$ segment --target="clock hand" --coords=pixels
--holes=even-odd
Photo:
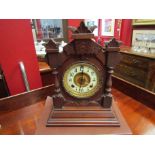
[[[82,72],[82,78],[80,78],[80,88],[81,88],[83,80],[83,69]]]

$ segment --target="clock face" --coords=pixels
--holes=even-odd
[[[87,98],[92,96],[99,90],[102,85],[100,74],[98,68],[88,63],[79,62],[79,63],[74,64],[67,69],[64,74],[63,79],[63,85],[66,91],[72,96],[79,98]]]

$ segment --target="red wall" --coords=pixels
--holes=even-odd
[[[120,27],[119,22],[120,20],[119,19],[115,19],[114,34],[114,36],[105,36],[101,35],[102,33],[101,34],[102,30],[102,23],[101,19],[99,19],[98,34],[99,37],[96,37],[96,42],[100,37],[100,43],[103,47],[105,41],[107,41],[114,37],[118,40],[120,40],[120,35],[118,30]]]
[[[115,23],[114,32],[114,37],[119,40],[120,40],[120,33],[121,29],[120,31],[121,27],[122,20],[120,19],[115,19]]]
[[[132,20],[130,19],[122,19],[121,23],[119,23],[120,21],[120,19],[115,19],[114,35],[115,38],[122,41],[124,45],[129,46],[131,46],[132,32]],[[83,19],[68,19],[68,26],[73,26],[78,27],[80,23]],[[107,36],[100,36],[101,41],[101,45],[105,44],[104,43],[104,41],[111,39],[113,37]],[[98,30],[99,28],[99,33],[100,35],[101,27],[101,23],[100,21],[102,20],[99,20],[99,25]],[[69,42],[71,39],[71,33],[69,30],[68,34],[69,38]],[[120,34],[119,33],[118,28],[121,27]],[[96,37],[96,42],[98,39],[98,37]]]
[[[40,76],[38,63],[35,51],[34,44],[31,27],[30,22],[30,20],[20,20],[16,19],[18,20],[0,20],[0,63],[2,66],[7,82],[10,92],[12,95],[20,93],[25,91],[25,87],[23,81],[19,66],[19,61],[23,61],[26,71],[30,88],[31,89],[33,89],[38,88],[42,86],[41,82],[41,78]]]
[[[83,19],[68,19],[68,26],[72,26],[77,27],[79,26],[81,21],[83,21]],[[72,40],[71,36],[72,32],[70,31],[68,31],[68,40],[71,41]]]
[[[132,26],[132,19],[122,19],[121,30],[120,39],[123,43],[123,44],[127,46],[131,46],[132,34],[133,29]]]

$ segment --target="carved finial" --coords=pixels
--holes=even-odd
[[[119,47],[121,43],[122,42],[118,42],[115,38],[112,38],[112,39],[104,44],[108,47]]]
[[[95,29],[96,27],[97,29],[97,26],[93,26],[87,27],[84,22],[83,20],[80,24],[80,26],[78,28],[71,26],[68,27],[70,31],[71,29],[72,33],[92,33]]]
[[[46,49],[58,49],[58,46],[56,42],[52,39],[51,39],[45,44],[44,45]]]
[[[80,24],[80,25],[77,30],[77,33],[91,33],[91,29],[90,31],[89,28],[85,26],[85,24],[83,20]]]
[[[87,26],[86,27],[84,22],[83,20],[80,24],[80,26],[78,28],[71,26],[68,28],[74,33],[92,33],[92,32]],[[93,27],[92,30],[94,29]]]

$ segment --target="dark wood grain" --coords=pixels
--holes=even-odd
[[[122,53],[122,58],[120,62],[116,67],[114,71],[114,75],[132,83],[138,86],[142,87],[147,90],[149,90],[153,92],[155,92],[155,58],[149,54],[143,54],[134,52],[129,48],[122,48],[121,51],[122,49],[121,55]],[[128,51],[129,52],[124,52],[124,51]]]
[[[53,85],[49,85],[51,86],[48,86],[38,89],[27,92],[12,96],[1,99],[0,100],[0,113],[4,112],[9,111],[15,110],[21,108],[35,103],[39,101],[44,100],[47,96],[47,95],[51,96],[53,92],[52,93],[53,89]]]
[[[132,83],[125,80],[117,77],[118,76],[113,76],[113,87],[121,91],[127,95],[131,96],[132,97],[149,107],[155,109],[155,93],[154,93],[150,91],[146,91],[148,90],[141,88],[143,87],[139,87],[136,85],[132,84]]]

